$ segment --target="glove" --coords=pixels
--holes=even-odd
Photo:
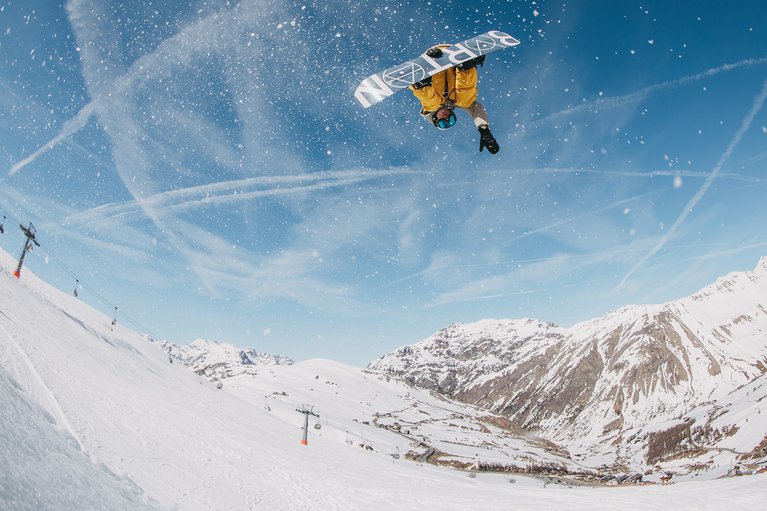
[[[426,55],[432,58],[439,58],[443,56],[443,50],[438,47],[433,47],[426,51]]]
[[[456,66],[458,70],[468,70],[477,67],[477,66],[482,67],[484,63],[485,59],[485,54],[475,58],[464,62]]]
[[[432,85],[432,78],[433,77],[429,76],[424,79],[420,81],[413,84],[412,85],[413,89],[418,90],[428,87]]]
[[[480,138],[480,153],[486,148],[492,154],[496,154],[500,150],[499,146],[497,142],[493,136],[488,126],[485,125],[479,128]]]

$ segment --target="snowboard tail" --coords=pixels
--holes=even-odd
[[[479,56],[484,55],[521,44],[517,39],[501,31],[490,31],[442,49],[444,55],[439,58],[432,58],[424,54],[418,57],[370,76],[363,80],[355,90],[355,98],[363,108],[367,108],[381,101],[399,91],[417,82]]]

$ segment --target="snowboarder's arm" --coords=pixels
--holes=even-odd
[[[464,110],[468,112],[472,119],[474,123],[478,128],[481,126],[489,126],[489,122],[488,115],[485,109],[482,104],[476,101],[468,107],[465,107]]]
[[[480,135],[480,144],[479,151],[482,152],[485,148],[492,154],[498,153],[499,149],[499,145],[494,137],[491,132],[488,126],[485,125],[478,128]]]

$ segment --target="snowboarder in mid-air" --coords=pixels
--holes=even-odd
[[[363,108],[368,108],[401,90],[410,89],[421,104],[421,116],[439,129],[447,129],[456,124],[455,108],[460,108],[468,112],[480,133],[480,151],[487,149],[492,154],[499,152],[499,145],[491,133],[487,114],[484,108],[477,100],[477,66],[482,66],[487,54],[519,45],[521,41],[501,31],[492,30],[451,45],[445,44],[435,45],[424,54],[369,76],[361,81],[354,92],[355,98]]]
[[[477,84],[477,66],[481,67],[486,57],[482,55],[428,77],[411,85],[410,89],[421,104],[420,115],[439,129],[444,130],[454,126],[456,122],[455,107],[460,108],[466,111],[472,118],[480,134],[480,151],[486,149],[492,154],[496,154],[499,150],[499,146],[490,130],[487,112],[483,106],[477,100],[478,93]],[[442,57],[443,53],[442,49],[450,45],[438,45],[427,50],[426,55],[434,59]]]

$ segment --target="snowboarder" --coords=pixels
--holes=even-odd
[[[482,55],[413,84],[410,88],[415,96],[421,103],[420,115],[439,129],[444,130],[454,126],[456,122],[456,116],[454,110],[457,107],[467,111],[472,118],[480,133],[480,152],[486,148],[491,154],[496,154],[499,150],[499,146],[490,130],[487,112],[483,106],[477,100],[478,93],[477,84],[477,66],[482,66],[486,57]],[[428,50],[425,55],[432,58],[440,58],[443,54],[442,49],[450,45],[436,45]]]

